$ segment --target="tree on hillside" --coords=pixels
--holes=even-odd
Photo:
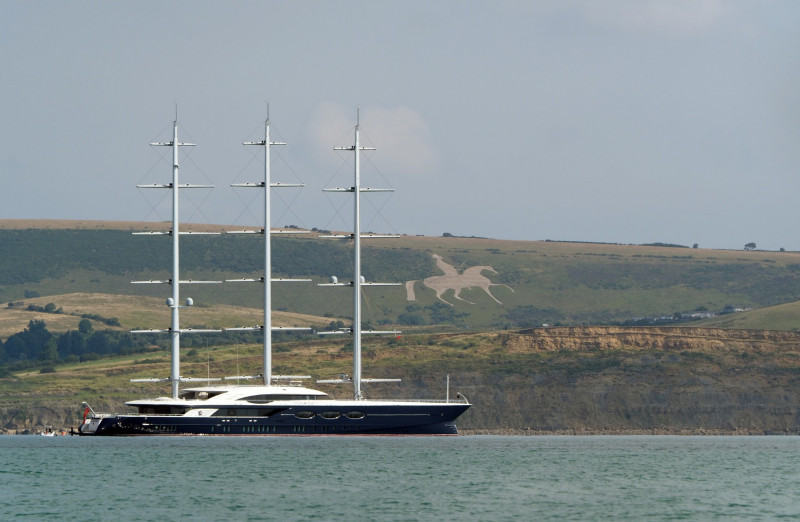
[[[756,243],[752,242],[751,243],[747,243],[744,247],[745,250],[752,250],[756,249]]]
[[[57,343],[55,339],[51,337],[44,345],[39,355],[39,360],[44,361],[55,361],[59,358],[58,353],[57,347]]]
[[[64,333],[60,336],[57,343],[59,355],[61,358],[65,358],[71,355],[81,355],[87,352],[87,340],[88,334],[81,331],[76,331],[72,330]]]
[[[455,307],[438,302],[431,305],[424,308],[430,315],[432,322],[436,324],[455,323],[464,319],[470,315],[464,312],[457,312]]]
[[[85,318],[79,322],[78,328],[81,334],[89,334],[93,331],[93,327],[91,322],[89,319]]]
[[[11,335],[6,341],[5,346],[5,355],[8,360],[34,360],[38,359],[41,352],[44,348],[46,343],[52,338],[52,334],[47,330],[44,320],[32,319],[24,331]]]
[[[410,326],[414,326],[423,325],[425,322],[424,318],[418,313],[407,312],[403,312],[398,316],[397,323],[401,325]]]

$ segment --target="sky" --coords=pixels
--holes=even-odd
[[[385,1],[224,2],[196,1],[79,2],[3,0],[0,4],[0,177],[0,219],[53,219],[159,221],[171,219],[166,191],[136,189],[136,185],[171,181],[171,154],[148,143],[169,140],[176,113],[180,139],[197,145],[181,149],[181,183],[213,183],[215,189],[182,191],[181,220],[204,223],[250,225],[260,224],[259,191],[231,188],[231,184],[263,179],[263,151],[241,142],[262,139],[268,106],[272,136],[288,145],[273,148],[272,181],[306,185],[274,191],[272,224],[346,231],[352,224],[349,196],[322,192],[322,188],[352,186],[352,154],[332,148],[351,145],[358,116],[362,144],[378,149],[362,154],[362,185],[395,188],[395,192],[364,195],[364,230],[405,234],[481,236],[504,239],[586,241],[634,244],[659,242],[736,250],[753,241],[762,250],[800,250],[800,2],[792,0],[721,0]]]

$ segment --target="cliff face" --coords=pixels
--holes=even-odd
[[[385,389],[399,397],[444,397],[444,373],[451,375],[450,395],[461,391],[474,405],[457,423],[465,432],[560,433],[718,433],[769,434],[800,433],[800,333],[790,332],[681,328],[566,327],[538,329],[514,332],[441,335],[412,343],[375,349],[367,358],[371,374],[403,378],[403,385]],[[35,430],[48,424],[58,428],[78,425],[81,399],[62,389],[62,393],[0,401],[0,427]],[[342,354],[321,353],[310,347],[296,355],[300,364],[348,357]],[[120,411],[121,401],[105,401],[94,392],[91,401],[97,411]],[[345,396],[345,390],[335,390],[336,395]]]
[[[501,428],[537,432],[596,433],[800,433],[800,334],[792,332],[753,331],[689,328],[609,328],[577,327],[537,329],[498,335],[496,340],[506,354],[489,361],[485,372],[474,372],[460,388],[475,405],[460,424],[465,429]]]

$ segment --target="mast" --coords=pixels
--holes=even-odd
[[[173,134],[172,141],[150,143],[151,146],[168,146],[172,148],[173,163],[172,168],[172,182],[168,184],[136,185],[139,188],[163,188],[172,190],[172,229],[166,232],[133,233],[137,235],[167,234],[172,236],[172,271],[171,279],[164,281],[136,281],[132,283],[169,283],[172,287],[172,296],[166,300],[166,304],[171,310],[171,321],[169,330],[135,330],[131,333],[170,333],[171,339],[171,362],[170,377],[166,379],[132,379],[133,383],[147,381],[154,382],[171,381],[172,397],[177,399],[179,394],[179,385],[182,380],[191,380],[182,378],[180,371],[180,340],[182,332],[217,332],[221,330],[181,330],[180,325],[180,308],[185,307],[180,305],[180,234],[191,234],[180,232],[179,214],[179,188],[213,188],[213,185],[192,185],[179,183],[179,146],[196,146],[192,143],[181,143],[178,139],[177,115],[173,125]],[[219,283],[222,281],[186,281],[194,283]],[[185,304],[186,308],[193,305],[193,301],[187,297]],[[199,233],[203,234],[216,234],[214,233]]]
[[[172,351],[170,379],[172,386],[172,398],[177,399],[179,394],[180,370],[180,315],[178,303],[180,303],[180,280],[179,275],[180,265],[179,261],[180,257],[179,204],[179,163],[178,159],[180,143],[178,141],[177,117],[173,125],[173,133],[172,148],[173,154],[172,199],[173,203],[172,210],[172,304],[168,303],[171,309],[171,327],[170,325]]]
[[[353,336],[353,374],[352,378],[354,399],[360,400],[364,399],[361,388],[362,382],[396,382],[400,379],[362,379],[361,352],[363,333],[399,333],[395,331],[362,331],[362,294],[362,286],[400,286],[400,283],[383,283],[365,282],[361,274],[361,241],[363,237],[370,238],[396,238],[396,235],[382,235],[370,234],[362,236],[361,231],[361,192],[393,192],[393,189],[362,188],[360,176],[360,151],[365,150],[377,150],[372,147],[361,147],[359,136],[360,119],[357,115],[357,122],[354,132],[354,145],[349,147],[335,147],[334,150],[348,150],[354,152],[354,182],[352,188],[324,189],[331,192],[352,192],[354,196],[354,221],[352,238],[354,242],[354,272],[352,284],[353,290],[353,324],[351,332]],[[340,383],[344,380],[324,380],[316,382],[325,383]],[[334,279],[333,283],[323,286],[343,286],[347,283],[339,283]],[[347,237],[345,236],[324,236],[328,237]]]
[[[260,183],[252,183],[232,184],[233,187],[263,188],[264,215],[263,219],[264,227],[262,233],[264,237],[264,276],[260,281],[264,283],[263,294],[264,307],[263,312],[263,342],[262,377],[266,386],[271,386],[272,380],[279,377],[290,378],[307,376],[272,376],[272,331],[277,329],[282,330],[310,330],[310,328],[298,328],[292,327],[276,328],[272,326],[272,284],[273,280],[271,276],[271,237],[273,233],[271,222],[271,188],[284,187],[304,187],[304,184],[271,183],[271,147],[275,145],[287,145],[283,142],[272,142],[270,135],[270,122],[268,113],[265,123],[264,140],[253,142],[243,142],[243,145],[264,146],[264,181]],[[307,233],[307,231],[281,229],[276,233]],[[310,279],[287,279],[283,278],[276,281],[310,281]],[[230,328],[227,330],[254,330],[259,328]],[[239,279],[227,281],[256,281],[251,279]],[[247,233],[245,230],[237,233]]]
[[[359,133],[359,123],[357,122],[355,128],[354,147],[354,224],[353,228],[354,246],[354,308],[353,331],[354,367],[353,372],[354,398],[358,400],[363,398],[361,390],[361,307],[362,302],[361,295],[361,240],[360,213],[361,209],[360,200],[360,156]]]
[[[271,146],[280,144],[271,142],[269,116],[265,122],[265,130],[264,149],[265,153],[264,180],[264,257],[264,293],[263,352],[262,373],[265,385],[270,386],[272,378],[272,313],[271,254],[271,226],[270,195],[271,175],[270,177],[271,159],[270,152]]]

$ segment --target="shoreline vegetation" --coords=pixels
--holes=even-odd
[[[559,430],[549,431],[529,429],[459,429],[459,436],[573,436],[577,437],[590,436],[678,436],[682,437],[711,436],[800,436],[800,432],[754,432],[746,430],[718,430],[714,429],[684,430],[655,429],[651,430]],[[0,436],[34,436],[41,435],[40,431],[36,432],[18,433],[14,430],[0,430]],[[58,429],[56,436],[73,436],[69,428]],[[291,435],[273,435],[277,436],[293,436]]]
[[[445,396],[445,374],[450,373],[450,395],[460,392],[474,405],[457,423],[462,434],[520,435],[772,435],[800,433],[800,352],[800,333],[691,328],[553,327],[533,330],[452,334],[418,334],[373,343],[365,360],[371,372],[402,380],[401,384],[384,384],[368,390],[368,396],[391,398],[428,398]],[[163,387],[130,384],[130,378],[162,374],[169,360],[161,351],[56,367],[55,373],[23,373],[0,379],[0,428],[39,432],[44,426],[77,427],[81,400],[106,411],[125,411],[124,402],[139,397],[164,395]],[[291,374],[304,370],[318,378],[347,372],[352,359],[339,342],[301,340],[279,344],[276,372]],[[187,374],[231,375],[240,367],[257,367],[260,361],[260,345],[196,348],[185,359]],[[347,392],[330,384],[322,390],[337,396]]]

